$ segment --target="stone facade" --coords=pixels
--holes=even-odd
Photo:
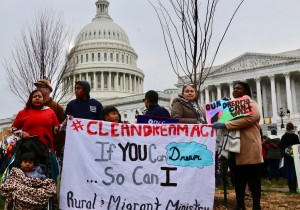
[[[223,96],[231,97],[232,95],[234,83],[238,81],[246,81],[250,86],[252,94],[252,99],[256,100],[259,106],[261,117],[260,124],[267,124],[272,123],[280,129],[281,125],[281,117],[279,116],[280,108],[287,114],[283,118],[284,124],[290,121],[294,123],[299,129],[300,125],[300,92],[296,90],[300,89],[300,50],[296,50],[277,54],[246,53],[222,65],[213,67],[210,76],[207,78],[202,86],[200,93],[201,104],[203,104],[225,97]],[[180,89],[183,83],[179,78],[177,85]],[[187,77],[182,77],[183,81],[188,81]]]
[[[109,4],[108,0],[98,0],[96,3],[96,15],[94,19],[80,31],[77,37],[75,45],[72,50],[72,59],[74,68],[69,75],[65,75],[64,80],[65,87],[69,86],[65,99],[70,99],[62,102],[65,104],[70,100],[74,98],[74,82],[78,80],[87,80],[91,85],[91,91],[90,95],[101,102],[105,106],[116,106],[120,112],[122,120],[132,123],[134,123],[136,114],[142,114],[145,108],[142,100],[144,96],[143,84],[144,80],[144,74],[142,70],[137,67],[137,63],[138,55],[131,46],[128,36],[122,28],[113,21],[108,12]],[[159,92],[159,104],[170,110],[170,96],[174,94],[174,90],[170,89],[165,92]]]

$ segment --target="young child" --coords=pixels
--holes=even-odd
[[[120,115],[118,109],[116,107],[112,106],[108,106],[103,109],[103,120],[105,121],[112,122],[121,123]]]
[[[46,177],[43,173],[43,171],[41,167],[40,166],[36,166],[36,158],[34,153],[32,152],[25,152],[21,157],[21,163],[20,165],[23,172],[25,173],[26,177],[37,178],[42,179],[40,180],[45,180],[46,178]]]
[[[36,166],[36,157],[34,153],[30,152],[27,152],[21,155],[21,168],[17,167],[12,167],[12,168],[4,183],[0,184],[0,191],[1,195],[5,197],[5,205],[4,209],[13,209],[14,206],[16,210],[17,209],[24,209],[28,210],[43,209],[51,197],[56,194],[56,184],[54,180],[50,179],[46,179],[46,176],[41,173],[41,168],[38,166]]]

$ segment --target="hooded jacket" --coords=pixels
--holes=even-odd
[[[269,135],[266,140],[262,143],[262,146],[265,148],[267,148],[266,144],[267,145],[268,143],[268,151],[267,158],[270,159],[281,159],[280,148],[280,137],[276,135]]]
[[[90,94],[90,86],[88,82],[86,81],[77,81],[76,84],[81,84],[83,88],[85,93],[87,94],[88,98],[87,100],[74,99],[68,103],[66,108],[65,115],[70,115],[76,118],[88,119],[93,120],[102,120],[103,118],[102,114],[103,108],[102,104],[98,101],[90,97],[89,92]]]
[[[76,81],[75,84],[81,84],[85,93],[86,93],[88,98],[90,98],[90,94],[89,94],[91,89],[90,86],[90,84],[86,81]]]

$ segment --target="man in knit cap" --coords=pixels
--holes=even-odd
[[[73,117],[78,118],[96,120],[102,120],[102,114],[103,108],[102,104],[98,101],[92,98],[90,98],[90,84],[86,81],[76,81],[75,84],[75,93],[76,99],[73,100],[68,103],[66,109],[65,114]]]

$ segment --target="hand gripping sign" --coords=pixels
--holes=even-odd
[[[253,112],[251,104],[251,100],[249,96],[244,96],[242,97],[233,99],[225,100],[218,100],[205,104],[205,108],[206,112],[207,120],[209,124],[213,124],[215,122],[227,122],[236,118],[244,116],[251,115]]]
[[[215,182],[214,174],[215,170],[215,131],[211,125],[173,124],[125,124],[75,118],[67,122],[66,140],[60,192],[60,209],[66,210],[85,209],[107,210],[144,209],[162,210],[167,209],[213,209]]]

